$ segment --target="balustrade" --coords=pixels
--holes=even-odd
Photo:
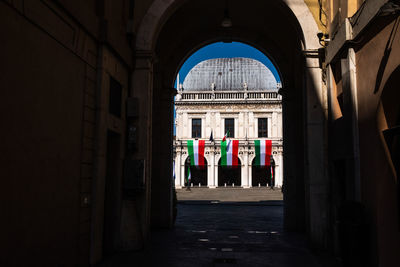
[[[252,91],[226,92],[228,91],[222,92],[215,92],[212,91],[208,92],[180,92],[181,97],[181,101],[204,100],[216,100],[220,101],[239,100],[246,100],[244,99],[253,100],[279,100],[281,99],[280,95],[276,92],[268,92]]]

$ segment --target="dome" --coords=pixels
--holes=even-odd
[[[246,85],[248,90],[277,90],[277,82],[271,71],[262,63],[256,60],[248,58],[219,58],[202,61],[190,70],[183,83],[183,91],[210,91],[214,85],[215,91],[243,90]]]

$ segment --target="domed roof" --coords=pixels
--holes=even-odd
[[[258,61],[250,58],[219,58],[202,61],[190,70],[183,83],[183,91],[210,91],[214,85],[214,90],[220,91],[231,90],[243,90],[247,84],[247,90],[277,90],[277,82],[273,74],[265,65]]]

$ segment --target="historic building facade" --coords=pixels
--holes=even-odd
[[[241,186],[245,188],[255,186],[273,185],[278,187],[282,186],[283,145],[282,132],[282,115],[281,96],[277,93],[280,86],[270,70],[260,62],[249,58],[221,58],[207,60],[200,63],[191,70],[179,88],[175,101],[176,119],[175,118],[176,136],[174,144],[175,186],[181,189],[187,182],[188,157],[188,140],[206,140],[204,154],[205,166],[198,168],[191,166],[191,180],[190,185],[214,188],[218,186]],[[238,167],[221,167],[221,141],[227,132],[230,139],[239,140],[238,159]],[[266,166],[256,166],[254,161],[256,154],[254,140],[272,140],[271,166],[273,175],[271,180],[271,168]]]

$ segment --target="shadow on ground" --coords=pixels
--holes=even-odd
[[[178,214],[175,227],[171,230],[153,231],[150,244],[146,250],[139,252],[121,253],[106,261],[98,266],[174,266],[178,267],[245,266],[286,267],[340,267],[336,260],[327,256],[313,254],[308,248],[307,242],[303,234],[285,232],[282,225],[283,211],[282,201],[238,202],[220,202],[212,203],[208,200],[194,200],[178,202]]]

